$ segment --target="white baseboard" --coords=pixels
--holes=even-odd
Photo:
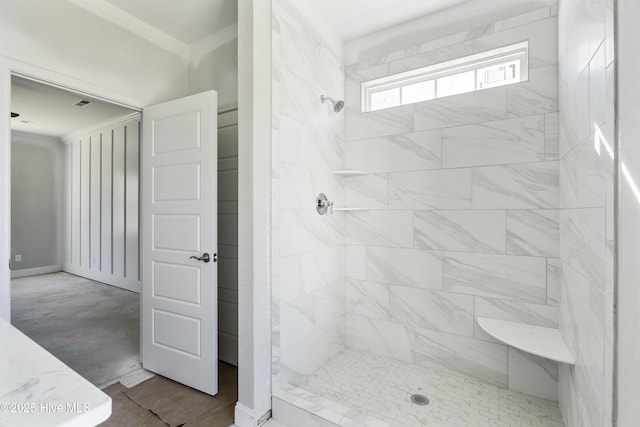
[[[49,266],[33,268],[24,269],[16,270],[11,270],[11,278],[17,278],[45,274],[59,272],[63,271],[63,265],[52,265],[54,266]]]

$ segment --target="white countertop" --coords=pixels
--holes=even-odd
[[[112,405],[111,398],[4,320],[0,318],[0,427],[27,427],[52,426],[77,427],[95,426],[108,419],[111,414]]]

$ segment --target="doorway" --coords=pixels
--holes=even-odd
[[[12,318],[15,326],[98,387],[140,368],[139,332],[138,205],[138,176],[139,114],[135,110],[17,76],[11,76],[11,161],[12,165],[11,188],[11,276]]]
[[[47,216],[58,218],[55,222],[55,250],[49,249],[47,253],[56,253],[54,262],[36,265],[25,263],[32,258],[20,245],[12,245],[11,257],[14,277],[33,289],[33,281],[50,282],[57,277],[60,283],[78,282],[74,276],[57,273],[51,276],[37,276],[32,280],[20,276],[66,271],[82,277],[85,282],[97,287],[111,285],[110,292],[123,292],[118,287],[135,292],[140,290],[138,202],[139,134],[139,110],[113,104],[97,98],[18,76],[12,76],[13,89],[12,110],[28,111],[19,100],[39,92],[54,93],[53,97],[66,97],[60,106],[51,107],[51,101],[39,99],[32,103],[42,110],[65,111],[56,118],[32,117],[27,113],[12,119],[16,133],[29,134],[37,124],[46,129],[41,138],[53,139],[62,153],[62,165],[68,172],[61,178],[35,180],[59,187],[60,179],[64,190],[48,191],[54,201],[63,206],[56,214]],[[220,275],[218,296],[220,360],[237,366],[237,207],[238,191],[237,108],[230,108],[218,114],[219,151],[218,156],[218,187],[220,214],[218,218],[220,233]],[[72,116],[68,109],[89,112],[101,109],[108,112],[97,124],[95,114],[78,129],[79,124],[74,124],[55,134],[50,128],[58,127]],[[139,345],[135,344],[135,357],[124,357],[119,365],[120,369],[136,369],[139,365]],[[21,213],[15,210],[21,203],[11,203],[15,219],[21,220],[31,214],[48,210],[29,206]],[[132,330],[125,334],[129,341],[140,332]],[[21,189],[14,194],[35,194],[28,189]],[[73,335],[63,335],[56,343],[72,339]],[[19,231],[13,230],[12,235],[23,235],[24,227]],[[128,324],[138,324],[137,320],[131,317]],[[31,197],[41,204],[44,198]],[[29,174],[28,164],[21,169]],[[21,177],[13,183],[24,183]],[[44,158],[59,158],[55,155]],[[104,293],[96,290],[95,295]],[[32,222],[42,222],[36,218]],[[96,384],[104,384],[100,379]]]

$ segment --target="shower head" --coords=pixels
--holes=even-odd
[[[332,103],[333,107],[333,111],[337,113],[341,111],[344,107],[344,101],[340,100],[336,101],[332,98],[321,95],[321,102],[329,101]]]

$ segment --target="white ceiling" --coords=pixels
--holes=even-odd
[[[100,123],[110,119],[114,119],[132,113],[132,110],[53,87],[17,77],[12,77],[11,100],[11,111],[21,115],[11,119],[11,126],[12,130],[56,137]],[[92,103],[81,108],[72,104],[81,99],[91,100]]]
[[[180,1],[172,0],[105,0],[110,4],[185,43],[190,44],[200,40],[237,22],[237,0],[184,0]]]

